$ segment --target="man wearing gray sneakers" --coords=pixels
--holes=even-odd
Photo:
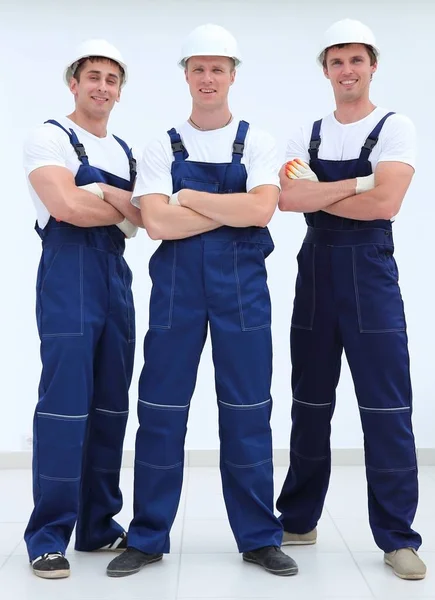
[[[422,537],[411,528],[417,507],[418,493],[416,453],[411,421],[412,405],[405,317],[393,252],[392,218],[398,213],[414,172],[415,158],[415,135],[413,123],[405,117],[375,106],[369,98],[370,81],[377,68],[379,53],[372,31],[360,22],[345,19],[327,29],[317,60],[332,85],[336,103],[336,112],[294,133],[289,143],[286,164],[281,171],[281,194],[279,204],[281,210],[305,213],[308,230],[298,257],[299,271],[292,319],[291,340],[293,404],[292,408],[291,465],[277,505],[285,531],[283,545],[315,544],[317,523],[321,515],[328,486],[331,466],[330,423],[335,405],[335,392],[339,379],[342,353],[344,348],[353,378],[364,434],[370,527],[376,543],[384,552],[384,560],[401,579],[423,579],[427,569],[417,553]]]

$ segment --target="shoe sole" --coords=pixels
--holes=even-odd
[[[49,571],[41,571],[33,569],[32,569],[34,574],[38,577],[46,579],[55,579],[68,578],[70,575],[70,570],[64,569],[65,570]]]
[[[120,547],[116,548],[104,548],[106,549],[100,548],[92,550],[81,550],[74,548],[75,553],[76,552],[87,553],[120,553],[126,550],[127,548],[128,547],[123,547],[119,548]]]
[[[393,569],[393,572],[395,575],[403,580],[421,580],[425,578],[426,574],[413,574],[405,575],[401,574],[395,570],[393,565],[388,559],[384,559],[385,564],[389,566]]]
[[[247,558],[243,557],[243,560],[250,563],[255,564],[261,567],[268,572],[269,572],[275,575],[282,576],[289,576],[296,575],[298,572],[298,566],[287,569],[278,571],[265,567],[260,563],[252,559]]]
[[[282,546],[297,546],[308,545],[312,545],[316,544],[317,540],[315,538],[314,540],[304,541],[283,541],[281,545]]]
[[[111,577],[118,578],[131,575],[137,573],[143,568],[150,564],[160,561],[163,558],[163,554],[162,556],[149,560],[147,563],[135,569],[134,569],[127,571],[120,571],[110,570],[110,572],[107,568],[106,572],[107,576]]]

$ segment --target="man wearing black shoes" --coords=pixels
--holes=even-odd
[[[164,240],[150,260],[150,273],[153,283],[150,306],[150,327],[145,340],[145,363],[139,382],[139,428],[136,440],[134,496],[134,517],[128,532],[128,549],[109,564],[107,574],[113,578],[131,575],[147,565],[160,560],[170,549],[170,532],[179,504],[183,474],[184,443],[190,402],[194,390],[198,366],[209,325],[213,349],[219,417],[222,486],[230,525],[243,561],[255,563],[274,575],[295,575],[298,569],[294,561],[281,550],[282,527],[273,510],[272,438],[270,429],[272,356],[270,304],[265,259],[274,249],[267,225],[277,205],[279,190],[275,144],[271,137],[242,120],[233,118],[228,105],[228,92],[235,78],[240,56],[236,40],[223,28],[212,24],[197,27],[186,40],[179,65],[183,68],[193,101],[191,117],[176,129],[172,129],[146,149],[141,162],[133,202],[140,205],[145,228],[153,239]]]

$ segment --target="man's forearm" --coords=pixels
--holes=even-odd
[[[216,229],[221,227],[221,223],[216,222],[188,208],[167,204],[163,204],[159,210],[150,215],[147,210],[146,202],[144,202],[141,210],[143,222],[150,237],[157,240],[174,240],[187,238]]]
[[[140,210],[131,204],[130,200],[131,200],[132,193],[107,184],[100,183],[98,184],[104,194],[104,200],[111,205],[133,224],[139,227],[144,227],[141,215]]]
[[[245,193],[216,194],[185,189],[180,191],[178,198],[181,205],[191,209],[211,219],[224,225],[235,227],[266,226],[272,215],[274,209],[271,211],[268,205],[259,194]]]
[[[373,189],[358,195],[353,195],[334,204],[324,209],[324,212],[337,216],[351,219],[368,221],[372,220],[383,219],[388,220],[395,216],[396,212],[393,208],[389,196],[388,190],[382,186],[378,186]]]
[[[115,208],[89,191],[78,189],[67,203],[65,214],[61,220],[76,226],[83,227],[106,226],[118,224],[124,219],[123,215]]]
[[[280,195],[279,204],[280,211],[302,212],[309,213],[321,210],[325,211],[328,207],[337,203],[355,194],[356,184],[356,179],[349,179],[335,182],[315,182],[303,180],[292,180],[282,181],[283,188]]]

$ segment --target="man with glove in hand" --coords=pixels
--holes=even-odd
[[[290,468],[277,504],[284,528],[284,544],[312,544],[316,542],[316,525],[321,515],[329,481],[331,465],[330,426],[344,347],[354,382],[364,434],[370,524],[376,544],[384,551],[384,560],[400,578],[422,580],[427,569],[417,554],[422,539],[411,527],[417,506],[418,492],[416,453],[411,421],[412,404],[405,317],[393,252],[392,219],[398,212],[413,175],[415,159],[415,136],[413,124],[405,117],[377,107],[369,99],[370,82],[377,67],[379,52],[372,32],[362,23],[346,19],[331,26],[325,34],[318,60],[332,86],[336,103],[335,112],[296,133],[290,140],[287,150],[287,163],[280,172],[282,189],[279,205],[282,211],[304,212],[308,230],[298,257],[298,273],[291,328],[292,384],[293,393]]]
[[[130,201],[136,173],[135,161],[127,144],[106,130],[113,105],[120,100],[121,90],[127,79],[127,68],[118,50],[104,40],[90,40],[81,45],[65,70],[64,79],[75,99],[75,110],[71,115],[47,122],[34,130],[25,143],[24,164],[37,214],[36,230],[42,241],[42,254],[37,277],[37,322],[41,343],[42,373],[34,422],[34,449],[33,472],[34,509],[24,535],[33,571],[39,577],[54,579],[69,576],[69,564],[64,554],[76,524],[76,549],[84,551],[126,548],[126,533],[113,517],[122,507],[119,479],[123,441],[128,414],[128,391],[132,376],[135,340],[134,308],[131,287],[131,272],[123,257],[126,237],[132,237],[142,224],[140,212]]]

